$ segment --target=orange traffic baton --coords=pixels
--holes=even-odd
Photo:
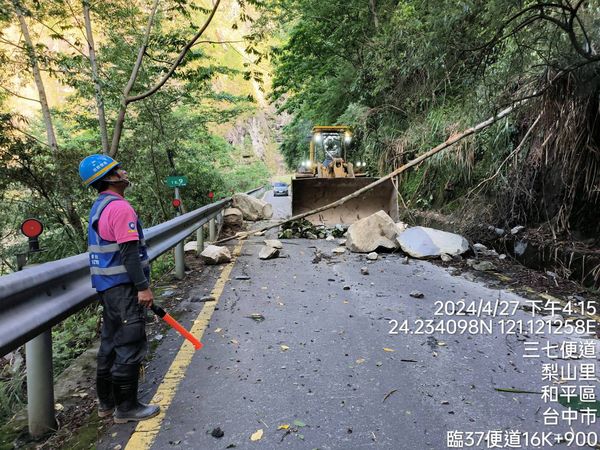
[[[151,308],[154,313],[168,324],[178,332],[194,346],[195,350],[198,350],[202,348],[203,344],[190,333],[180,324],[161,307],[155,304],[152,304]]]

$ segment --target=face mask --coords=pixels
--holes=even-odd
[[[120,180],[106,180],[107,183],[112,184],[126,183],[126,189],[129,188],[131,188],[133,185],[134,184],[130,181],[126,179],[122,178],[118,179]]]

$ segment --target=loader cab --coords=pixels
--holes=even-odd
[[[314,162],[320,162],[324,165],[330,165],[333,160],[338,159],[346,160],[347,155],[351,142],[351,135],[350,130],[346,127],[315,127],[313,130],[312,144],[314,148]]]
[[[347,158],[352,142],[352,135],[348,126],[315,126],[312,131],[312,136],[310,144],[310,155],[308,163],[310,166],[313,176],[320,178],[335,178],[354,177],[352,165],[347,163]]]

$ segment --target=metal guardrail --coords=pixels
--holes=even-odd
[[[30,432],[35,435],[33,428],[39,428],[39,435],[53,428],[54,418],[54,403],[52,386],[51,343],[50,331],[52,327],[97,299],[96,292],[91,286],[88,254],[84,253],[78,255],[34,266],[21,271],[0,277],[0,357],[26,343],[26,350],[28,369],[28,407],[30,414]],[[217,217],[233,200],[229,197],[187,213],[165,222],[144,230],[150,262],[177,245],[205,224],[209,222],[211,228],[216,230]],[[52,414],[52,423],[32,424],[31,414],[45,409],[50,411],[41,412],[42,416]],[[246,193],[258,197],[265,189],[260,187]],[[32,406],[32,391],[38,391],[36,403]],[[30,374],[30,363],[39,367]],[[48,370],[48,353],[50,361]],[[46,397],[40,401],[39,396]]]

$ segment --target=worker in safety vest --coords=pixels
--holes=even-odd
[[[88,230],[88,248],[92,285],[97,291],[103,307],[101,337],[101,342],[97,357],[97,393],[99,401],[98,413],[101,418],[113,414],[115,423],[144,420],[156,416],[160,411],[160,406],[140,404],[137,396],[139,369],[148,347],[145,330],[145,308],[153,304],[153,294],[149,286],[149,264],[142,226],[133,208],[124,198],[126,188],[131,185],[126,173],[113,158],[103,155],[91,155],[82,160],[79,167],[79,173],[85,185],[93,187],[100,194],[91,208]]]

